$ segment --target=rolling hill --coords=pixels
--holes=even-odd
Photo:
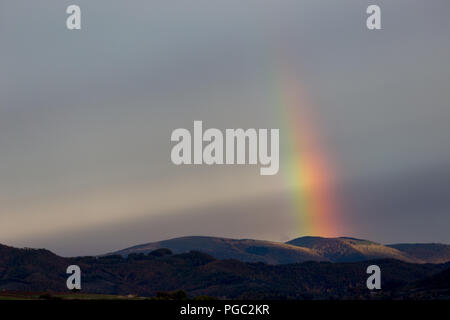
[[[444,263],[450,260],[450,246],[441,244],[413,244],[385,245],[371,241],[346,237],[334,238],[312,237],[301,237],[284,243],[259,240],[243,239],[235,239],[199,236],[176,238],[158,242],[142,244],[111,253],[126,256],[131,253],[145,253],[162,248],[167,248],[176,253],[185,253],[193,250],[206,253],[218,259],[234,259],[246,262],[262,262],[270,264],[277,264],[296,263],[308,261],[351,262],[379,259],[393,259],[413,263]]]
[[[65,271],[71,259],[62,258],[47,250],[43,249],[30,249],[28,248],[22,249],[6,246],[0,244],[0,288],[4,290],[26,290],[39,291],[43,288],[50,287],[63,290],[66,288],[64,283],[60,279],[65,276]]]
[[[142,253],[146,254],[154,250],[162,248],[167,248],[176,253],[183,253],[195,250],[211,255],[218,259],[234,259],[246,262],[264,262],[270,264],[281,264],[294,263],[308,261],[330,261],[318,254],[313,250],[288,244],[267,241],[246,239],[239,240],[235,239],[212,237],[196,236],[190,237],[181,237],[163,241],[144,244],[132,247],[112,253],[126,256],[131,253]]]
[[[444,263],[450,261],[450,245],[436,243],[424,244],[397,244],[389,245],[387,246],[396,249],[405,253],[414,258],[431,263]]]
[[[346,237],[336,238],[310,237],[301,237],[287,242],[288,244],[311,249],[319,255],[333,262],[349,262],[370,260],[377,259],[394,259],[414,263],[422,263],[427,261],[415,257],[394,248],[370,241]]]

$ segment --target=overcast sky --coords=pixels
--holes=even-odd
[[[274,96],[280,62],[290,68],[308,96],[327,159],[335,169],[337,198],[340,204],[335,234],[365,238],[381,242],[450,242],[450,18],[450,4],[447,0],[345,1],[255,0],[135,1],[76,1],[82,10],[82,31],[67,31],[65,8],[75,1],[50,1],[0,0],[0,243],[16,246],[44,247],[63,255],[97,254],[141,243],[188,235],[207,235],[284,241],[308,233],[299,226],[293,212],[285,178],[289,173],[282,158],[279,175],[261,177],[257,166],[174,166],[170,160],[170,134],[174,129],[183,127],[192,130],[193,120],[203,120],[208,128],[280,128],[281,141],[288,139],[280,115],[284,111]],[[367,5],[377,3],[382,9],[382,31],[368,31],[365,26]]]

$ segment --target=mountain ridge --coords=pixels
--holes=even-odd
[[[115,254],[126,256],[131,253],[142,253],[146,254],[156,249],[167,248],[177,254],[184,253],[195,250],[211,255],[219,259],[234,259],[246,262],[263,262],[271,264],[275,264],[294,263],[302,261],[327,261],[329,260],[320,256],[312,250],[308,248],[299,247],[288,244],[264,240],[244,239],[237,239],[216,237],[200,236],[187,236],[134,246],[110,253],[110,255]]]
[[[236,239],[219,237],[199,236],[186,236],[154,242],[145,243],[109,253],[105,255],[119,255],[126,256],[131,253],[148,253],[156,249],[167,248],[177,254],[192,251],[200,251],[219,259],[234,259],[246,262],[262,262],[270,264],[276,264],[299,263],[307,261],[342,262],[352,262],[379,259],[393,259],[411,263],[444,263],[450,261],[450,245],[444,244],[395,244],[385,245],[373,241],[349,237],[340,237],[332,238],[309,236],[296,238],[286,242],[280,242],[250,239]]]

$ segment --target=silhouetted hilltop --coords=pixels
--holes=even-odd
[[[62,258],[45,249],[33,249],[25,248],[21,249],[0,245],[0,289],[7,290],[41,291],[46,288],[53,288],[53,290],[66,290],[65,282],[61,282],[61,278],[66,276],[65,272],[67,267],[70,263],[71,259]]]

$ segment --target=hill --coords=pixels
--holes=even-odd
[[[82,294],[109,294],[109,295],[154,297],[159,292],[172,292],[182,289],[189,297],[206,296],[229,299],[397,299],[412,295],[408,286],[415,287],[425,279],[436,279],[436,283],[441,285],[438,291],[434,288],[421,288],[420,297],[433,298],[441,298],[440,292],[448,292],[448,284],[442,284],[441,278],[448,279],[450,264],[414,264],[388,259],[347,263],[334,263],[313,261],[293,264],[271,265],[260,263],[246,263],[232,259],[220,260],[204,253],[196,252],[172,254],[167,250],[160,250],[148,254],[132,253],[125,257],[118,255],[95,257],[61,258],[46,250],[19,249],[2,246],[0,254],[0,290],[28,292],[51,292],[53,296],[68,291],[65,287],[66,277],[65,270],[69,264],[78,264],[82,271]],[[382,271],[382,290],[375,292],[369,291],[366,287],[366,267],[371,264],[378,264]]]
[[[24,290],[39,291],[46,287],[50,287],[56,290],[66,290],[65,282],[61,282],[61,277],[65,277],[65,271],[71,260],[60,257],[45,249],[18,249],[0,244],[0,288],[4,290]]]
[[[419,260],[425,261],[429,263],[444,263],[450,261],[450,245],[434,243],[424,244],[398,244],[388,245],[388,247],[394,248],[411,256]]]
[[[167,248],[176,253],[183,253],[195,250],[206,253],[218,259],[235,259],[245,262],[262,262],[270,264],[279,264],[296,263],[308,261],[351,262],[379,259],[394,259],[412,263],[444,263],[450,260],[450,246],[439,244],[403,244],[385,245],[371,241],[346,237],[334,238],[312,237],[301,237],[284,243],[269,241],[246,239],[235,239],[199,236],[191,236],[172,239],[138,245],[111,253],[126,256],[131,253],[145,253],[161,248]]]
[[[394,248],[370,241],[346,237],[336,238],[310,237],[301,237],[287,242],[288,244],[311,249],[319,255],[333,262],[349,262],[370,260],[377,259],[394,259],[414,263],[422,263],[427,261],[415,257]]]
[[[212,237],[196,236],[190,237],[181,237],[163,241],[144,244],[128,248],[112,253],[126,256],[131,253],[148,253],[154,250],[162,248],[167,248],[176,253],[183,253],[195,250],[200,251],[213,256],[218,259],[236,259],[245,262],[262,262],[270,264],[281,264],[294,263],[308,261],[328,261],[328,259],[318,254],[313,250],[288,244],[268,241],[245,239],[235,239]]]

